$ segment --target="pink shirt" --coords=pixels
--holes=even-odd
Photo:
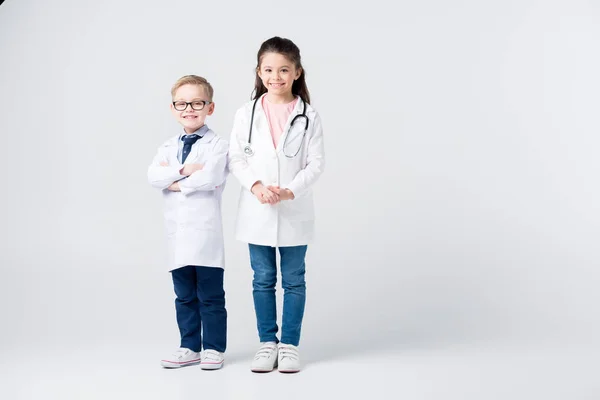
[[[267,117],[269,124],[274,146],[277,147],[281,135],[290,115],[294,109],[298,99],[297,96],[291,103],[283,104],[275,104],[268,101],[266,95],[262,99],[262,105]]]

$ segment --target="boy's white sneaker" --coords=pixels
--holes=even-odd
[[[201,362],[201,356],[199,352],[195,352],[189,349],[185,348],[180,348],[177,350],[167,358],[161,360],[161,365],[166,368],[179,368],[185,366],[197,364]]]
[[[224,360],[224,354],[215,350],[209,349],[210,350],[205,350],[202,354],[200,365],[201,369],[206,370],[214,370],[219,369],[223,366]]]
[[[278,358],[278,348],[276,342],[266,342],[262,343],[253,360],[251,366],[251,372],[269,372],[273,370],[277,365]]]
[[[279,372],[286,373],[295,373],[300,371],[300,361],[299,352],[297,347],[289,344],[279,343],[278,350],[278,368]]]

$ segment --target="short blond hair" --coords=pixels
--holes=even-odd
[[[183,86],[189,84],[202,86],[205,90],[208,97],[208,100],[212,102],[214,92],[213,88],[209,82],[205,78],[195,75],[185,75],[177,80],[172,87],[171,92],[172,97],[174,97],[178,89]]]

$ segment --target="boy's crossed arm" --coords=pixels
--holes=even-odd
[[[168,159],[166,147],[161,147],[148,168],[148,182],[154,187],[163,190],[168,188],[175,182],[180,180],[194,172],[189,169],[192,167],[185,168],[186,166],[179,164],[171,166],[168,163]],[[187,175],[182,175],[183,172],[190,173]]]
[[[159,151],[148,169],[148,181],[152,186],[163,190],[180,191],[184,194],[188,194],[200,190],[208,191],[217,189],[225,180],[227,173],[227,157],[229,146],[226,141],[221,140],[216,143],[210,158],[205,164],[176,164],[172,166],[168,163],[168,158],[165,151]]]
[[[166,157],[161,159],[159,153],[149,169],[149,180],[152,185],[158,188],[173,191],[179,191],[186,195],[200,190],[209,191],[217,189],[226,179],[227,171],[227,157],[229,146],[226,142],[221,140],[216,144],[210,159],[204,165],[199,163],[170,166]]]
[[[191,175],[195,172],[203,169],[204,165],[202,164],[186,164],[179,170],[180,176],[187,177]],[[178,180],[171,183],[167,188],[168,190],[173,191],[181,191],[179,184],[179,180]],[[164,167],[168,167],[169,163],[165,161],[161,161],[160,166]]]
[[[218,140],[215,144],[210,158],[203,164],[190,164],[197,167],[190,167],[191,172],[187,179],[176,182],[175,188],[177,188],[185,195],[198,191],[211,191],[216,189],[225,182],[227,175],[227,167],[229,144],[224,140]]]

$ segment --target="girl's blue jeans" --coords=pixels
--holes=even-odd
[[[279,247],[281,262],[281,273],[283,293],[283,307],[281,337],[281,342],[295,346],[299,344],[306,299],[305,272],[305,256],[307,249],[307,245],[287,247]],[[276,247],[249,244],[251,266],[254,272],[253,283],[253,296],[259,336],[261,342],[279,342],[276,336],[278,332],[275,290],[277,279]]]

